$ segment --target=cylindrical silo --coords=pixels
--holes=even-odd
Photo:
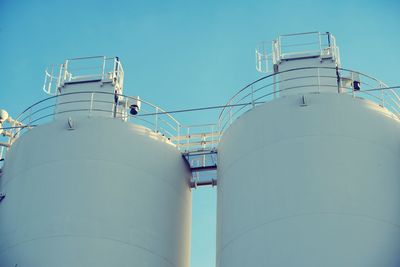
[[[191,174],[190,169],[175,146],[166,137],[148,128],[113,117],[111,107],[108,115],[100,116],[99,109],[90,116],[87,110],[81,108],[81,114],[71,110],[72,114],[69,118],[61,116],[49,123],[38,126],[21,135],[12,145],[6,159],[0,185],[1,191],[7,195],[0,204],[0,266],[20,266],[63,267],[112,266],[185,267],[189,266],[191,210],[191,198],[189,182]],[[112,103],[115,97],[111,94],[108,101]],[[96,105],[91,103],[94,111]]]
[[[306,89],[303,95],[299,86],[294,94],[288,94],[259,105],[238,117],[224,133],[219,144],[218,182],[217,267],[263,266],[268,267],[335,267],[339,266],[358,267],[395,267],[400,265],[400,121],[391,111],[364,97],[357,97],[360,92],[355,91],[351,94],[329,92],[326,87],[319,92],[303,85]],[[310,84],[317,85],[313,76]]]

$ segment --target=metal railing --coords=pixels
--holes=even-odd
[[[282,94],[289,94],[297,90],[296,93],[300,94],[303,89],[307,92],[314,92],[329,91],[339,93],[349,94],[353,96],[370,100],[385,108],[400,118],[400,98],[398,93],[392,89],[384,89],[389,87],[380,80],[365,74],[355,71],[343,68],[315,67],[307,67],[288,70],[268,75],[249,84],[240,90],[232,97],[229,100],[221,111],[218,118],[218,125],[220,137],[233,121],[246,112],[252,109],[256,106],[272,100],[278,97]],[[281,77],[292,77],[285,79],[281,79]],[[329,73],[335,73],[335,75],[329,75]],[[294,74],[292,75],[283,75],[285,74]]]
[[[359,72],[341,68],[317,67],[308,67],[288,70],[268,75],[249,84],[237,92],[226,104],[219,115],[217,124],[197,125],[183,125],[166,111],[144,100],[140,100],[142,104],[140,112],[136,115],[129,115],[129,109],[130,103],[139,101],[139,98],[118,94],[94,91],[78,92],[54,95],[38,102],[25,109],[16,119],[22,126],[9,130],[12,132],[9,144],[13,142],[19,135],[38,125],[52,121],[55,117],[62,116],[66,117],[75,115],[108,117],[132,122],[145,127],[165,137],[183,153],[195,153],[205,151],[216,151],[221,135],[233,121],[246,112],[261,104],[272,100],[286,94],[297,94],[325,92],[350,94],[354,97],[358,97],[370,100],[387,109],[396,116],[400,117],[400,99],[399,94],[384,83],[372,77]]]
[[[339,67],[340,65],[340,55],[339,48],[336,44],[336,38],[329,32],[324,33],[316,32],[305,32],[307,33],[302,33],[281,35],[276,39],[272,41],[272,46],[270,42],[262,42],[257,45],[255,53],[256,61],[256,70],[262,73],[269,73],[273,71],[273,66],[279,64],[282,60],[294,58],[313,56],[317,56],[321,58],[330,58],[336,62]]]
[[[177,136],[170,139],[173,141],[178,141],[180,149],[183,152],[192,153],[196,152],[209,151],[215,151],[217,147],[219,140],[219,133],[218,128],[216,124],[201,124],[197,125],[187,125],[181,126],[181,132],[180,136]]]
[[[35,103],[23,111],[16,119],[25,126],[18,129],[14,129],[13,137],[18,136],[29,129],[38,125],[52,121],[55,116],[62,114],[66,115],[71,114],[77,114],[81,116],[99,116],[120,119],[126,121],[131,121],[151,129],[156,132],[169,138],[177,135],[180,131],[181,124],[169,114],[162,109],[146,101],[140,99],[141,104],[141,112],[136,115],[130,115],[128,111],[129,105],[129,101],[137,101],[138,99],[134,97],[118,94],[103,92],[89,91],[77,92],[61,94],[49,97]],[[108,96],[109,101],[105,100],[104,96]],[[115,112],[115,106],[120,107]],[[56,109],[62,106],[64,107],[59,110]],[[117,99],[119,100],[116,102],[112,100]],[[73,99],[69,101],[72,95]]]
[[[56,95],[61,93],[61,87],[68,83],[85,80],[95,80],[108,81],[113,82],[117,90],[123,90],[124,73],[122,65],[118,57],[93,56],[93,57],[74,58],[66,60],[63,64],[51,66],[45,70],[45,78],[43,88],[44,92],[50,95]]]
[[[113,118],[131,122],[138,125],[141,125],[163,136],[183,152],[190,153],[191,151],[210,150],[214,150],[217,144],[219,138],[216,125],[193,125],[189,126],[183,125],[166,111],[161,108],[141,99],[125,95],[104,92],[92,91],[87,91],[83,92],[75,92],[55,95],[37,102],[25,109],[16,119],[22,126],[10,130],[11,134],[9,142],[10,145],[22,134],[39,125],[51,122],[55,118],[62,116],[64,118],[80,116],[97,116]],[[140,111],[136,116],[129,113],[129,103],[141,101]]]
[[[273,56],[274,54],[273,63],[275,64],[279,63],[283,59],[291,58],[292,56],[311,55],[317,55],[323,57],[331,57],[339,60],[339,49],[336,44],[336,39],[332,34],[328,32],[324,33],[316,32],[307,32],[303,33],[280,35],[273,43]],[[338,62],[339,67],[341,62]]]

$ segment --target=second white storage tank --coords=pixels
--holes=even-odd
[[[392,113],[370,101],[343,94],[316,94],[306,94],[306,106],[301,94],[283,97],[259,106],[241,116],[225,131],[219,146],[218,187],[218,212],[217,267],[269,266],[274,267],[335,267],[340,266],[363,267],[396,267],[400,265],[400,156],[400,122]]]

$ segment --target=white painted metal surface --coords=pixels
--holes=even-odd
[[[126,111],[129,106],[122,105],[115,105],[118,103],[114,99],[114,86],[110,83],[104,83],[100,82],[93,82],[81,84],[64,85],[63,90],[68,93],[56,98],[57,103],[55,113],[55,118],[67,118],[71,116],[75,117],[80,116],[87,117],[88,115],[96,117],[106,117],[110,118],[118,116],[119,117],[127,117]]]
[[[400,267],[400,149],[400,125],[396,116],[371,101],[344,94],[316,94],[306,94],[306,106],[301,95],[286,96],[258,106],[239,117],[225,132],[219,144],[218,185],[217,267],[269,266],[274,267],[335,267],[340,266],[363,267]]]
[[[89,117],[76,119],[72,118],[74,128],[71,130],[66,119],[60,119],[30,130],[14,142],[7,156],[0,187],[2,192],[6,193],[6,197],[0,204],[0,266],[8,267],[21,266],[61,267],[82,266],[141,266],[158,267],[163,266],[186,267],[189,263],[191,214],[190,170],[178,150],[164,137],[144,127],[111,118]]]
[[[310,57],[312,58],[296,59],[281,62],[278,67],[279,71],[276,76],[279,83],[279,89],[281,90],[278,95],[280,96],[284,96],[296,94],[301,94],[309,92],[325,92],[336,93],[341,92],[342,88],[338,87],[338,79],[340,79],[337,74],[336,67],[336,63],[331,58],[323,59],[316,57]],[[299,69],[296,71],[290,71],[294,69]]]
[[[66,61],[60,68],[58,76],[47,74],[44,88],[47,93],[56,95],[30,106],[18,117],[23,127],[9,130],[9,149],[0,180],[0,194],[6,194],[0,203],[0,267],[17,266],[63,267],[112,266],[187,267],[189,263],[191,219],[191,170],[175,144],[171,142],[171,136],[179,136],[180,124],[168,114],[158,114],[159,108],[146,102],[144,111],[155,108],[155,115],[148,116],[156,119],[149,121],[149,117],[131,117],[144,125],[150,125],[153,129],[127,122],[129,105],[136,105],[136,113],[141,105],[136,98],[122,96],[123,70],[118,58],[112,59],[111,72],[107,71],[107,57],[93,57]],[[86,67],[72,68],[71,62],[78,62]],[[93,60],[97,65],[93,68]]]

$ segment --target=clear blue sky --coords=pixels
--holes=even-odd
[[[391,85],[399,85],[400,55],[399,49],[400,37],[400,2],[395,0],[345,1],[260,1],[251,0],[243,1],[165,1],[160,0],[138,1],[133,0],[99,1],[71,0],[67,1],[47,0],[38,1],[0,0],[0,107],[6,109],[14,116],[32,103],[45,97],[41,89],[43,82],[43,72],[48,64],[63,62],[65,58],[95,55],[119,56],[125,68],[125,94],[137,95],[166,109],[175,109],[223,104],[239,88],[261,76],[255,71],[254,48],[259,41],[273,39],[280,34],[310,31],[329,31],[334,34],[341,49],[342,66],[364,72],[380,79]],[[204,188],[193,191],[192,267],[211,267],[215,265],[215,189]],[[217,111],[200,113],[182,114],[177,118],[187,124],[216,122]]]

